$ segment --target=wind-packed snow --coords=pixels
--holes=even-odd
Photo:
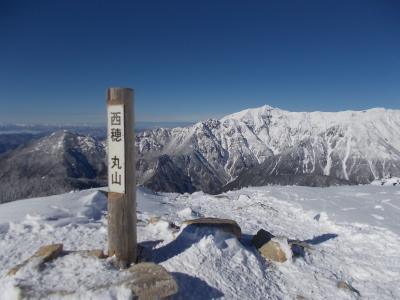
[[[147,259],[163,265],[175,278],[180,290],[172,299],[295,299],[300,296],[310,299],[400,299],[400,229],[398,216],[400,211],[400,188],[396,186],[372,186],[363,186],[319,188],[270,186],[244,189],[214,196],[199,192],[192,194],[157,194],[145,189],[138,189],[138,240],[146,250]],[[106,196],[97,190],[87,190],[79,192],[55,196],[17,201],[0,205],[0,300],[18,299],[18,290],[15,286],[29,287],[31,299],[131,299],[131,291],[117,284],[127,278],[126,272],[116,270],[112,264],[112,257],[104,260],[72,253],[45,264],[44,270],[37,270],[33,264],[22,269],[13,277],[5,276],[9,269],[29,257],[42,245],[62,242],[65,250],[106,249]],[[250,244],[251,237],[261,228],[269,231],[273,234],[307,242],[311,248],[310,252],[283,263],[266,262]],[[234,236],[211,228],[181,227],[180,232],[170,222],[180,226],[182,221],[203,216],[227,218],[237,221],[242,230],[242,238],[239,242]],[[340,289],[336,286],[339,281],[347,282],[354,290]],[[98,290],[92,289],[96,286],[104,286]],[[160,217],[159,222],[154,222],[155,217]],[[113,283],[112,288],[103,288]]]

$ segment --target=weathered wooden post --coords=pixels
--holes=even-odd
[[[134,137],[133,90],[129,88],[109,88],[107,92],[107,114],[108,124],[107,129],[108,151],[108,184],[109,188],[108,199],[108,256],[115,255],[121,268],[128,267],[131,263],[136,261],[137,253],[136,218],[136,183],[134,169]]]

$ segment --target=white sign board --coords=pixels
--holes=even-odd
[[[108,130],[107,134],[108,144],[108,183],[109,191],[119,193],[125,193],[125,150],[124,127],[124,105],[109,105],[108,108],[107,118],[108,118]]]

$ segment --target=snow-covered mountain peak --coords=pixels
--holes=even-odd
[[[283,136],[285,136],[284,141],[288,139],[295,141],[311,136],[320,135],[333,130],[343,135],[347,132],[352,135],[357,135],[361,138],[370,138],[391,140],[400,127],[400,110],[393,110],[381,108],[375,108],[359,111],[354,111],[350,110],[335,112],[323,112],[319,111],[307,112],[292,112],[265,105],[261,107],[244,110],[240,112],[228,115],[222,118],[221,122],[238,126],[247,126],[256,134],[258,138],[268,144],[271,140],[278,139],[282,141]],[[285,148],[288,145],[284,143]]]
[[[382,108],[373,108],[359,111],[351,110],[332,112],[319,111],[303,112],[293,112],[274,107],[268,105],[264,105],[260,107],[242,110],[242,111],[230,114],[221,118],[221,121],[231,120],[235,120],[247,123],[252,123],[256,125],[261,120],[265,121],[267,119],[271,120],[274,118],[290,120],[293,123],[298,123],[306,121],[304,120],[309,120],[309,122],[323,124],[338,123],[342,124],[369,120],[370,121],[380,119],[384,117],[400,116],[400,110],[394,110]],[[264,124],[266,122],[260,122]]]
[[[136,143],[140,159],[139,164],[143,182],[155,174],[154,167],[159,156],[166,155],[172,159],[161,162],[168,162],[168,169],[174,168],[174,172],[190,179],[195,186],[212,193],[220,186],[236,179],[247,170],[261,168],[254,178],[262,178],[275,176],[281,174],[294,177],[302,174],[331,177],[349,182],[366,183],[389,174],[400,175],[400,110],[377,108],[360,111],[322,112],[292,112],[265,105],[261,107],[249,109],[225,116],[219,120],[211,119],[184,128],[160,129],[143,132],[137,135]],[[248,181],[248,185],[254,184]]]
[[[69,149],[76,149],[80,151],[95,151],[100,149],[98,148],[103,148],[97,140],[94,137],[74,133],[70,131],[66,130],[59,130],[37,141],[30,147],[30,151],[40,151],[49,154],[59,154],[63,153]]]
[[[254,123],[252,124],[264,123],[264,120],[270,118],[268,117],[272,115],[273,111],[279,112],[283,112],[281,109],[272,107],[272,106],[267,105],[263,105],[263,106],[256,108],[245,109],[245,110],[228,115],[222,118],[221,119],[222,122],[226,120],[234,120],[241,121],[247,123]]]

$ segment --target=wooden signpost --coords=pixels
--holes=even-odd
[[[108,199],[108,256],[115,255],[119,263],[122,268],[128,267],[131,263],[136,261],[137,255],[136,216],[136,183],[134,169],[134,149],[133,90],[128,88],[109,88],[107,92],[107,118],[108,164],[108,184],[109,188]]]

